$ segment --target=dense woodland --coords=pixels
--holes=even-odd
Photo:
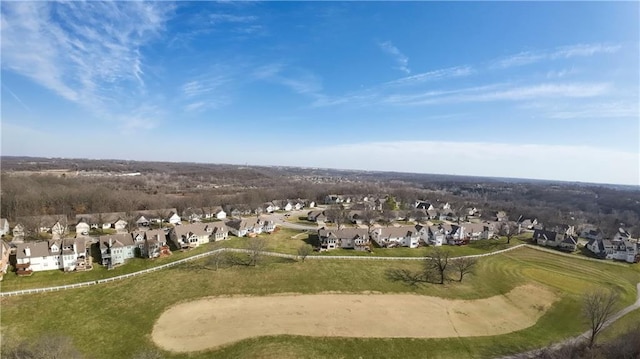
[[[188,207],[215,206],[256,207],[267,201],[302,198],[321,201],[329,194],[392,196],[408,210],[417,198],[437,203],[450,203],[453,210],[476,207],[489,219],[497,210],[507,211],[511,220],[515,220],[521,215],[528,218],[536,218],[550,228],[566,225],[575,225],[578,230],[591,224],[610,234],[623,225],[636,237],[640,231],[640,187],[558,182],[400,173],[338,170],[306,168],[242,166],[188,163],[143,162],[112,160],[55,159],[13,157],[1,157],[1,216],[10,220],[29,215],[94,213],[151,209],[174,207],[180,212]]]

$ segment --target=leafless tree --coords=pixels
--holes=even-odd
[[[515,222],[509,221],[503,221],[505,222],[501,222],[498,226],[498,236],[502,236],[507,238],[507,243],[509,244],[511,239],[516,235],[518,231],[518,227]]]
[[[313,248],[311,245],[307,244],[304,244],[300,246],[297,251],[298,257],[304,262],[307,256],[311,254],[313,250]]]
[[[53,334],[49,335],[44,335],[34,340],[24,341],[12,348],[7,348],[7,350],[3,350],[3,358],[6,357],[10,359],[79,359],[83,357],[73,344],[72,340],[68,337]]]
[[[596,337],[604,328],[606,323],[612,316],[619,298],[616,292],[603,290],[593,290],[585,294],[583,300],[583,314],[590,327],[589,347],[593,347]]]
[[[342,205],[333,205],[324,211],[328,221],[335,223],[338,229],[341,229],[344,225],[349,219],[348,217],[348,213]]]
[[[217,271],[219,267],[227,264],[229,260],[229,253],[223,249],[225,245],[216,243],[214,245],[217,251],[213,251],[211,255],[208,257],[207,264],[212,267]]]
[[[425,269],[425,276],[430,276],[433,271],[437,274],[438,282],[440,284],[444,284],[444,282],[447,277],[447,273],[450,260],[450,252],[442,249],[435,247],[429,251],[426,258]]]
[[[476,258],[466,257],[461,257],[461,258],[453,260],[451,264],[453,268],[459,276],[458,282],[462,282],[464,275],[472,273],[475,270],[475,266],[477,262]]]
[[[396,220],[397,216],[397,212],[393,210],[385,210],[382,214],[382,218],[383,222],[387,227],[389,226]]]
[[[380,216],[379,212],[369,209],[365,209],[361,214],[362,222],[367,226],[369,233],[371,230],[372,226],[379,217]]]
[[[247,243],[247,248],[249,251],[249,265],[254,266],[258,265],[261,261],[264,255],[263,253],[267,248],[267,241],[263,238],[258,237],[254,237],[249,239]]]

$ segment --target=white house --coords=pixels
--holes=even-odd
[[[211,222],[213,223],[208,223],[207,230],[210,234],[210,238],[214,241],[224,240],[228,239],[228,236],[229,230],[225,223],[221,222]]]
[[[272,221],[264,221],[259,218],[242,218],[244,219],[231,220],[226,223],[231,233],[238,237],[250,236],[254,236],[261,233],[265,232],[270,233],[275,230],[275,223]]]
[[[335,229],[330,229],[320,228],[318,234],[320,241],[321,250],[329,250],[339,248],[361,250],[369,250],[369,234],[367,229],[353,228],[344,228],[339,230]]]
[[[398,227],[375,228],[371,231],[371,239],[375,241],[380,247],[388,247],[399,246],[412,248],[416,248],[419,246],[420,234],[418,229],[414,226],[402,226]]]
[[[640,246],[636,241],[630,240],[615,240],[597,239],[593,238],[587,243],[586,248],[599,257],[602,258],[624,261],[631,263],[635,263],[640,261]]]
[[[33,272],[49,270],[59,270],[70,271],[86,269],[89,252],[85,239],[75,238],[76,239],[53,240],[48,241],[28,242],[18,244],[16,250],[16,267],[18,275],[29,275]]]

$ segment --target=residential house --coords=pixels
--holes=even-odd
[[[213,218],[220,220],[223,220],[227,218],[227,214],[223,209],[221,206],[219,206],[211,208],[210,214],[211,213]]]
[[[498,211],[494,214],[493,219],[495,221],[500,222],[504,222],[508,221],[508,216],[506,212],[504,211]]]
[[[193,223],[174,227],[169,232],[169,237],[178,248],[186,249],[189,248],[194,248],[206,243],[210,242],[211,231],[208,223]]]
[[[316,210],[314,211],[309,211],[307,215],[307,220],[314,222],[325,222],[326,220],[326,216],[323,210]]]
[[[22,239],[25,235],[25,230],[23,225],[19,223],[17,223],[12,230],[12,235],[14,239]]]
[[[7,272],[9,264],[9,260],[10,248],[8,243],[3,240],[0,240],[0,282],[3,278],[3,277]]]
[[[581,236],[582,237],[589,240],[591,242],[592,240],[597,241],[604,239],[604,237],[602,231],[598,228],[590,228],[582,231]]]
[[[231,220],[226,223],[228,228],[231,233],[238,237],[250,236],[254,236],[264,232],[270,233],[275,230],[275,223],[272,221],[264,221],[259,218],[242,218],[244,219]]]
[[[623,228],[618,228],[618,230],[612,239],[613,241],[620,240],[627,240],[631,239],[631,236],[629,232]]]
[[[201,222],[202,220],[207,218],[206,216],[207,214],[204,208],[195,208],[189,207],[184,210],[181,217],[187,221],[191,223],[196,222]]]
[[[91,225],[90,225],[88,220],[84,217],[81,217],[76,223],[75,228],[76,236],[84,236],[88,235],[91,229]]]
[[[402,226],[398,227],[394,227],[376,228],[371,231],[371,239],[377,243],[381,247],[392,247],[399,246],[413,248],[417,248],[421,237],[419,231],[416,226]]]
[[[58,239],[63,237],[67,233],[68,227],[68,221],[66,215],[60,214],[56,215],[29,216],[18,218],[17,222],[22,225],[22,236],[28,232],[33,234],[40,233],[47,233],[51,234],[53,239]]]
[[[565,251],[574,252],[577,248],[577,238],[574,236],[565,234],[561,234],[554,231],[540,230],[535,230],[533,235],[533,239],[538,245],[556,248]]]
[[[136,253],[136,248],[138,248],[134,242],[132,234],[128,233],[122,233],[118,234],[104,235],[99,237],[99,247],[101,259],[101,264],[108,267],[110,269],[118,265],[124,264],[127,260],[135,257]]]
[[[208,223],[207,230],[211,233],[210,235],[210,239],[214,241],[224,240],[228,239],[228,236],[229,230],[227,226],[224,222],[211,222],[213,223]]]
[[[461,223],[462,233],[463,237],[469,240],[477,240],[488,239],[493,238],[494,232],[494,228],[493,224],[486,222],[484,223]]]
[[[591,238],[585,247],[597,256],[601,258],[611,259],[629,262],[630,263],[635,263],[640,262],[640,246],[637,241],[629,240],[612,240]]]
[[[421,209],[426,211],[429,210],[435,210],[435,207],[429,202],[421,200],[417,200],[416,202],[415,200],[414,207],[417,209]]]
[[[518,233],[521,233],[525,231],[533,231],[536,229],[541,229],[537,227],[540,224],[536,218],[530,219],[532,218],[525,218],[524,216],[520,215],[517,221],[518,227]]]
[[[294,206],[292,202],[290,201],[285,201],[282,207],[283,210],[286,211],[292,211],[294,208]]]
[[[133,240],[141,258],[156,258],[162,255],[170,255],[171,253],[167,241],[167,236],[164,230],[160,229],[153,229],[155,230],[141,231],[134,231],[132,234]]]
[[[16,250],[16,267],[18,275],[29,275],[33,272],[39,271],[64,269],[62,270],[69,271],[90,269],[89,264],[89,248],[85,239],[79,238],[68,238],[68,239],[18,243]]]
[[[178,214],[176,208],[168,208],[166,209],[146,210],[136,211],[135,221],[138,227],[148,227],[152,223],[162,224],[163,223],[169,223],[173,225],[179,225],[182,220]]]
[[[369,250],[369,234],[367,229],[352,228],[334,229],[329,229],[321,228],[318,232],[321,250],[330,250],[338,248],[361,250]]]
[[[347,196],[334,194],[330,194],[330,195],[325,196],[325,204],[332,204],[351,203],[352,200],[351,197]]]
[[[315,208],[316,206],[316,202],[313,200],[304,200],[305,206],[305,207],[310,208]]]
[[[273,202],[265,202],[267,203],[263,203],[261,209],[263,213],[272,213],[280,209],[280,207],[275,205]]]
[[[128,223],[126,219],[126,212],[111,212],[107,213],[83,214],[76,215],[76,235],[87,235],[91,229],[114,230],[120,233],[126,232]]]
[[[10,233],[9,223],[7,219],[5,218],[0,218],[0,236],[3,236],[9,233]]]

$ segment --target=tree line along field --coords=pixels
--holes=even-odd
[[[636,301],[635,285],[640,279],[640,269],[636,266],[602,263],[546,253],[525,248],[479,259],[475,274],[457,284],[408,286],[400,282],[390,281],[384,274],[390,269],[420,269],[420,262],[361,260],[357,261],[331,260],[297,262],[290,260],[272,258],[257,267],[237,266],[214,270],[203,260],[109,284],[73,290],[1,299],[2,315],[0,321],[4,338],[15,341],[55,333],[71,337],[76,347],[89,358],[118,358],[133,357],[138,353],[156,349],[150,337],[155,321],[169,306],[209,296],[245,295],[256,296],[283,293],[408,293],[458,299],[478,299],[506,293],[519,285],[528,284],[542,285],[555,292],[560,298],[533,327],[509,334],[484,337],[433,339],[399,339],[311,337],[281,335],[248,339],[213,350],[187,354],[162,353],[168,358],[357,358],[361,357],[410,358],[488,358],[545,346],[580,333],[587,329],[581,318],[581,295],[593,287],[614,289],[620,296],[619,308]],[[420,308],[415,308],[416,315],[420,316]],[[372,306],[371,311],[380,310]]]

